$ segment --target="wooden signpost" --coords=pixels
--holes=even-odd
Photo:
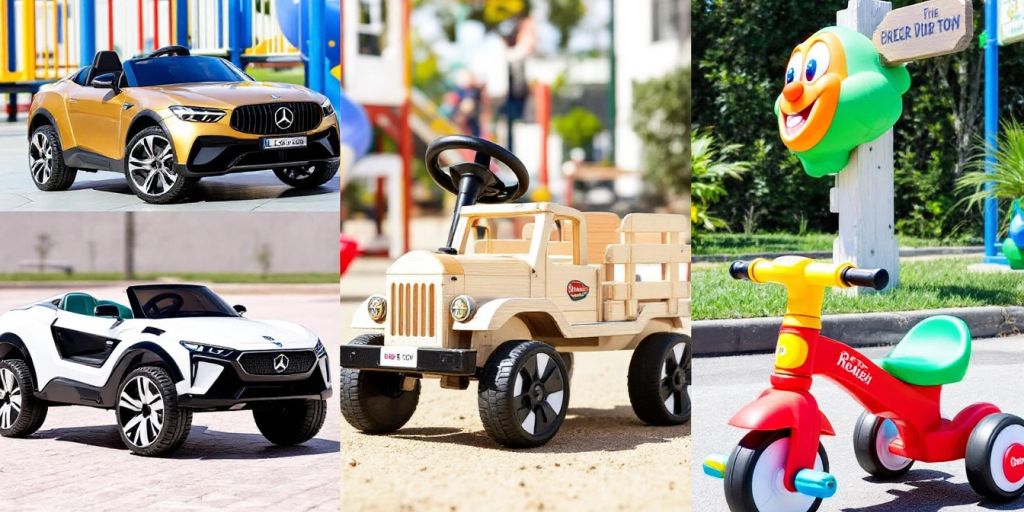
[[[876,139],[857,147],[852,154],[848,164],[836,177],[836,184],[830,195],[831,211],[839,215],[839,234],[833,245],[833,259],[837,262],[848,261],[862,268],[884,268],[890,272],[890,290],[897,285],[899,278],[899,249],[895,234],[893,132],[889,131]],[[962,0],[931,0],[892,11],[890,2],[875,0],[849,0],[848,8],[837,12],[837,25],[850,28],[874,39],[875,46],[888,64],[894,65],[964,50],[973,36],[973,13],[970,3]],[[850,294],[865,293],[866,289],[854,287],[843,291]]]

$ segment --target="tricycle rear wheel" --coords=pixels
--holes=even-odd
[[[967,474],[970,485],[978,494],[995,501],[1010,501],[1019,498],[1024,492],[1024,420],[1014,415],[1001,413],[987,416],[978,423],[973,430],[967,444],[965,460]]]
[[[347,368],[342,368],[340,374],[340,403],[343,416],[348,423],[357,429],[369,433],[388,433],[396,431],[405,425],[411,418],[417,408],[421,387],[419,378],[411,389],[406,384],[407,377],[399,373],[371,371]],[[380,334],[367,334],[356,337],[349,343],[356,345],[383,345],[384,337]]]
[[[914,464],[913,460],[891,453],[888,449],[890,443],[899,436],[895,423],[891,420],[875,416],[866,411],[860,415],[856,425],[853,439],[855,455],[860,466],[871,475],[879,479],[892,480],[907,473]]]

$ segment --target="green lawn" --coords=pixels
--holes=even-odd
[[[747,235],[739,233],[706,233],[701,235],[692,243],[694,255],[738,255],[756,253],[778,253],[798,251],[831,251],[835,233],[812,233],[803,235],[787,234],[757,234]],[[899,247],[929,247],[959,245],[979,245],[981,240],[946,241],[902,236],[898,236]]]
[[[305,84],[304,68],[300,66],[280,69],[250,66],[247,71],[250,75],[258,81],[276,82],[303,85]]]
[[[282,284],[299,284],[338,283],[340,277],[334,273],[292,273],[272,274],[265,276],[258,274],[236,273],[143,273],[136,276],[135,281],[172,280],[190,282],[232,283],[257,284],[261,283]],[[69,275],[61,273],[0,273],[0,282],[56,282],[79,281],[123,281],[125,276],[121,273],[74,273]]]
[[[1024,305],[1024,274],[1016,272],[973,272],[968,270],[969,265],[978,263],[978,258],[949,258],[951,259],[903,260],[901,268],[900,285],[896,291],[854,298],[831,293],[827,295],[824,310],[826,314],[865,312],[878,312],[995,305],[999,306]],[[760,285],[745,281],[734,281],[728,274],[728,263],[695,265],[693,275],[693,320],[781,316],[785,307],[784,289],[780,285],[766,284]]]

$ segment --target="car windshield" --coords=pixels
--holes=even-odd
[[[129,85],[141,87],[188,83],[211,82],[236,82],[249,80],[247,76],[222,58],[203,56],[167,56],[148,59],[131,60],[124,63],[124,68]]]
[[[205,286],[191,285],[146,285],[129,287],[126,291],[136,318],[160,319],[194,317],[237,317],[238,315],[226,302]]]

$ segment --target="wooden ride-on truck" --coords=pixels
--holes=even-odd
[[[481,139],[456,135],[436,140],[427,150],[427,166],[436,183],[458,195],[447,245],[436,252],[413,251],[396,260],[387,271],[385,294],[369,297],[356,311],[351,327],[367,331],[341,348],[341,409],[347,421],[362,432],[385,433],[400,429],[416,411],[422,378],[440,378],[441,387],[464,390],[476,378],[480,416],[487,433],[502,445],[521,447],[541,446],[555,435],[564,420],[569,400],[574,351],[634,350],[627,380],[632,407],[639,418],[652,425],[678,425],[690,420],[689,382],[691,349],[685,321],[689,320],[689,219],[678,214],[631,214],[620,220],[614,213],[585,213],[552,203],[500,204],[520,197],[529,186],[524,164],[502,147]],[[476,151],[475,161],[453,165],[445,171],[439,166],[439,154],[447,150]],[[518,182],[507,186],[491,170],[491,158],[508,167]],[[521,238],[499,239],[500,223],[523,226]],[[656,280],[637,278],[652,266]]]

